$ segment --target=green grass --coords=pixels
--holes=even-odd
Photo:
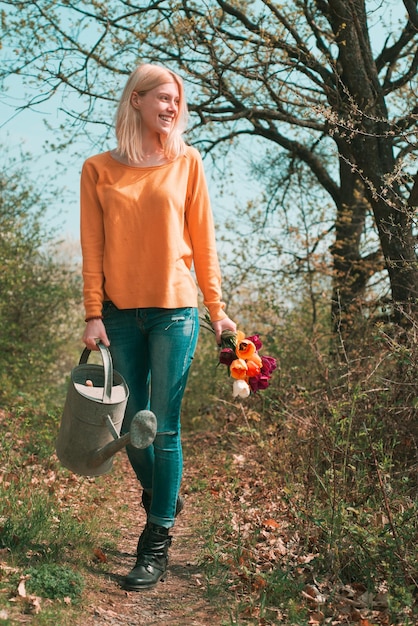
[[[26,583],[26,588],[29,593],[46,598],[53,599],[58,599],[71,598],[71,600],[79,600],[82,594],[84,587],[84,580],[81,574],[66,566],[60,565],[53,563],[44,563],[36,567],[31,567],[25,570],[25,576],[29,576]]]
[[[31,623],[41,626],[54,623],[64,626],[76,623],[77,605],[83,606],[85,579],[90,575],[96,547],[113,548],[118,535],[102,504],[110,497],[104,481],[76,477],[62,467],[53,455],[59,417],[30,407],[25,409],[20,406],[6,414],[0,411],[0,447],[4,453],[0,470],[0,547],[2,555],[0,606],[8,616],[0,624],[14,623],[14,617],[31,610],[26,599],[21,597],[18,602],[9,602],[17,593],[19,581],[24,580],[27,594],[49,600],[41,603],[41,611],[31,617]]]

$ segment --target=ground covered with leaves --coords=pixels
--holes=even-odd
[[[174,528],[168,579],[151,590],[138,593],[123,591],[120,580],[133,565],[136,542],[145,520],[138,487],[123,452],[116,456],[112,473],[95,479],[83,478],[64,470],[49,450],[33,449],[33,441],[17,426],[28,421],[27,415],[1,413],[4,452],[0,474],[2,493],[0,572],[0,625],[28,623],[36,625],[117,626],[149,625],[192,626],[341,624],[367,626],[411,626],[417,623],[416,595],[396,594],[379,573],[378,559],[383,556],[366,533],[366,523],[378,525],[382,534],[391,534],[383,506],[379,520],[366,504],[347,512],[357,531],[344,539],[340,531],[338,549],[333,550],[327,520],[313,509],[311,495],[297,482],[287,435],[276,423],[261,423],[259,414],[248,406],[224,413],[218,424],[208,419],[207,428],[187,432],[184,436],[185,472],[182,489],[186,504]],[[364,559],[359,563],[360,543],[368,541],[370,571],[365,575]],[[43,427],[48,429],[48,420],[43,416]]]

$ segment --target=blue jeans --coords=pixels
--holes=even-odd
[[[190,367],[196,347],[199,330],[198,312],[196,308],[182,308],[172,309],[150,308],[120,310],[110,302],[105,302],[103,308],[103,318],[110,345],[114,368],[124,377],[130,391],[121,433],[128,432],[133,417],[138,410],[149,409],[157,416],[157,434],[153,444],[145,449],[137,449],[128,444],[127,451],[130,462],[144,490],[152,494],[149,522],[169,528],[174,525],[176,504],[181,482],[183,465],[180,418],[181,406]]]

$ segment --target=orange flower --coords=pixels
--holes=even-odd
[[[240,358],[233,361],[230,366],[230,374],[233,378],[242,380],[246,378],[248,374],[247,373],[247,363],[242,359]]]
[[[246,361],[247,365],[247,376],[250,377],[258,376],[260,374],[262,363],[261,357],[257,354],[254,354],[251,358]]]
[[[236,343],[238,343],[244,339],[245,339],[245,335],[243,331],[239,330],[237,330],[235,334],[236,339]]]
[[[248,360],[248,361],[252,361],[258,366],[261,368],[263,364],[262,358],[260,356],[257,352],[251,356]]]
[[[254,343],[248,339],[246,339],[244,333],[241,331],[237,331],[236,342],[236,353],[238,357],[246,360],[252,357],[256,352],[256,347]]]

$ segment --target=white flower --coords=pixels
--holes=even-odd
[[[233,384],[233,397],[246,398],[250,395],[250,388],[247,382],[243,380],[235,380]]]

